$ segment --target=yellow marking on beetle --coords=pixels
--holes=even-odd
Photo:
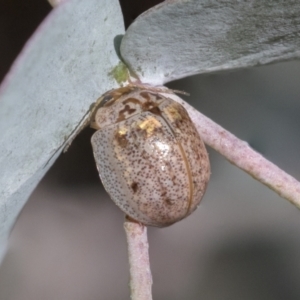
[[[177,109],[175,105],[171,105],[167,106],[164,110],[164,111],[168,117],[171,122],[177,121],[182,119],[182,117],[178,110]]]
[[[155,129],[162,127],[161,123],[154,117],[150,117],[138,124],[137,125],[140,129],[145,130],[147,134],[147,136],[149,136],[153,133]]]
[[[124,127],[120,127],[115,133],[115,137],[114,139],[118,146],[122,148],[125,148],[128,144],[128,140],[126,136],[128,131],[128,128]],[[120,154],[117,153],[117,156],[119,160],[122,160]]]
[[[121,127],[120,129],[119,127],[118,134],[122,136],[125,135],[126,135],[126,134],[128,131],[129,130],[125,127]]]

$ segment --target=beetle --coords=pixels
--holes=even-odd
[[[210,166],[207,152],[203,142],[184,107],[170,97],[172,91],[149,87],[129,85],[121,88],[109,91],[99,98],[92,110],[88,119],[90,126],[96,130],[91,139],[94,156],[99,174],[105,189],[116,204],[127,215],[133,219],[148,226],[164,227],[172,224],[191,214],[197,207],[205,192],[210,175]]]

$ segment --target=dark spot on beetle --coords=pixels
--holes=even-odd
[[[155,107],[154,107],[150,109],[149,108],[149,112],[153,113],[153,114],[161,116],[161,111],[157,106]]]
[[[118,132],[116,132],[115,137],[116,140],[118,144],[121,148],[125,148],[127,146],[128,142],[126,135],[127,136],[126,134],[121,134]]]
[[[174,203],[174,201],[170,200],[172,199],[167,198],[165,199],[164,200],[167,205],[173,205]]]
[[[124,109],[120,111],[123,112],[121,111],[128,112],[130,114],[132,114],[137,111],[136,110],[135,108],[130,108],[130,106],[126,104]]]
[[[149,92],[141,92],[140,95],[147,100],[150,101],[150,99]]]
[[[172,181],[175,186],[176,175],[175,177],[175,175],[172,177]]]
[[[146,151],[144,149],[141,154],[141,157],[146,160],[147,158],[148,160],[148,155]]]
[[[163,197],[165,197],[167,193],[165,190],[161,195]]]
[[[135,113],[136,111],[136,109],[132,108],[130,108],[130,106],[126,104],[124,108],[125,109],[122,109],[119,113],[119,115],[117,121],[116,121],[117,123],[122,121],[126,119],[126,115],[124,114],[128,113],[129,115]]]
[[[146,102],[142,104],[142,110],[144,111],[148,111],[152,108],[155,107],[155,103],[153,103],[153,102],[149,100],[149,101]]]
[[[131,187],[134,193],[136,193],[138,189],[138,184],[135,182],[134,181],[131,185]]]

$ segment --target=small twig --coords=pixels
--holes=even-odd
[[[216,123],[196,110],[184,101],[178,101],[188,110],[189,114],[201,136],[206,144],[213,148],[228,159],[232,163],[246,172],[259,181],[267,186],[281,196],[300,208],[300,183],[294,178],[269,161],[250,147],[246,142],[239,139]]]
[[[130,272],[130,280],[131,300],[152,300],[152,277],[150,267],[148,248],[149,248],[147,237],[147,227],[130,219],[126,217],[124,224],[124,228],[126,233],[128,247],[128,251]]]

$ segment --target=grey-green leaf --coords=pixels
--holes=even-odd
[[[267,64],[278,61],[300,58],[300,1],[289,0],[271,1],[252,1],[244,0],[240,1],[230,0],[223,1],[215,0],[169,0],[151,9],[137,18],[135,22],[130,26],[123,39],[121,46],[121,54],[124,60],[143,82],[155,84],[161,84],[177,79],[196,74]]]
[[[57,6],[40,26],[33,36],[28,42],[6,78],[2,84],[0,92],[0,243],[1,247],[15,219],[32,191],[62,150],[62,146],[94,101],[106,91],[118,86],[117,81],[110,75],[120,62],[115,50],[114,43],[116,36],[124,34],[123,17],[117,0],[71,0]]]

